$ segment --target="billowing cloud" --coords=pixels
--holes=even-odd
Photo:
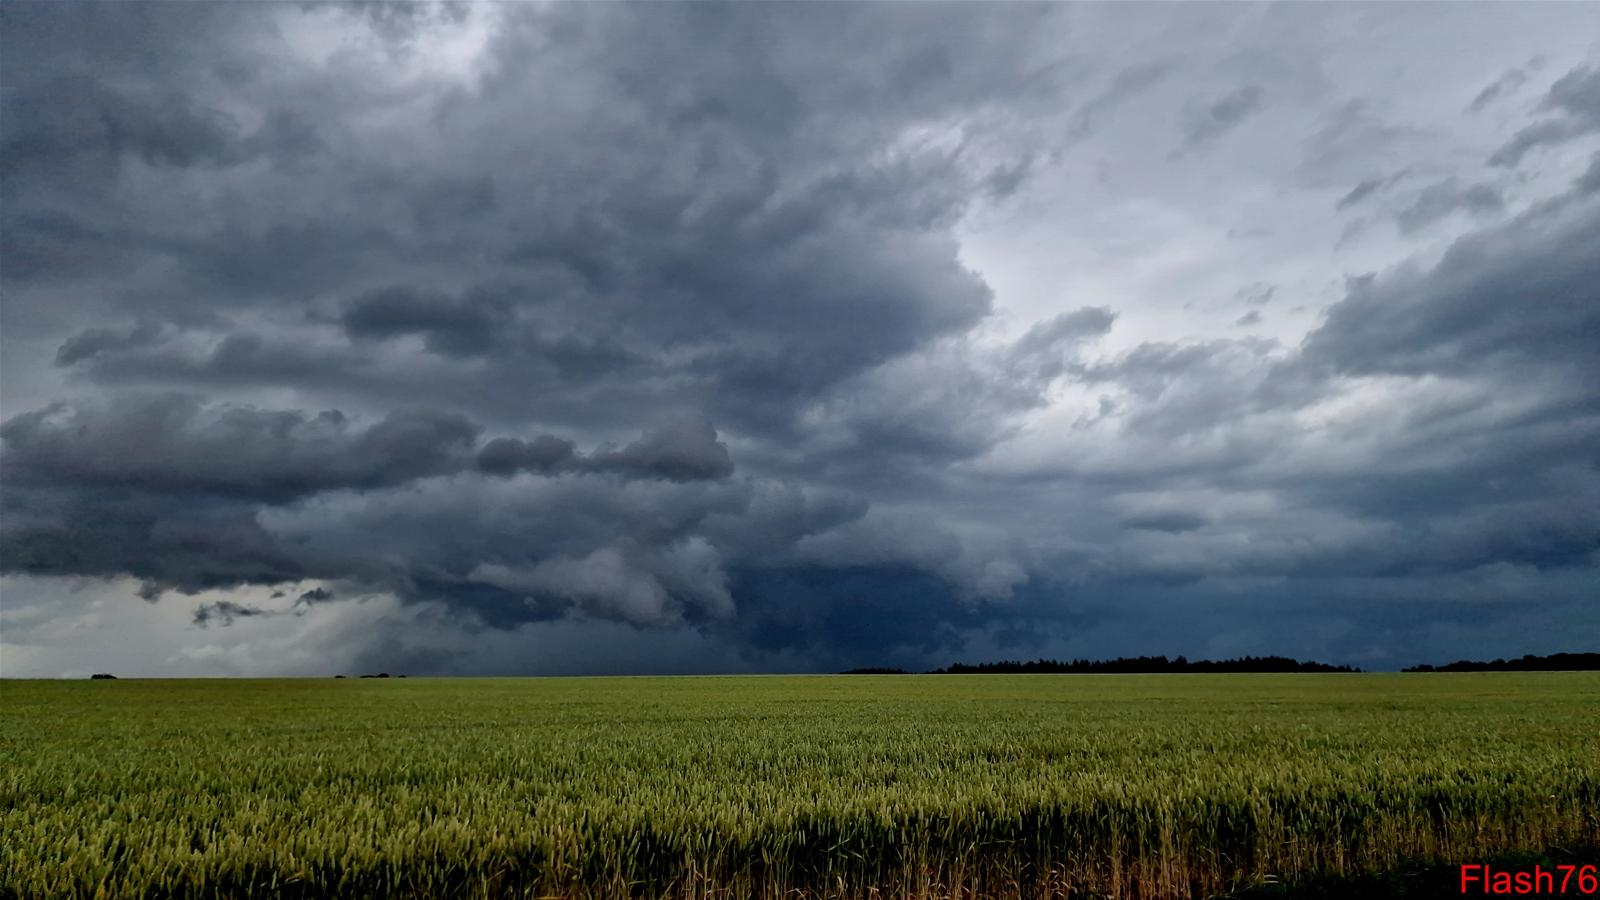
[[[312,415],[294,411],[265,411],[246,406],[206,406],[189,395],[124,395],[115,403],[82,408],[57,405],[15,416],[0,427],[7,479],[20,487],[38,481],[74,487],[140,490],[166,494],[206,494],[278,502],[340,488],[363,489],[394,485],[459,468],[478,435],[478,427],[459,414],[422,411],[397,411],[365,427],[354,427],[342,413],[331,410]]]
[[[1284,653],[1382,667],[1425,648],[1465,656],[1516,626],[1531,645],[1488,647],[1495,654],[1555,650],[1596,628],[1600,446],[1596,124],[1593,8],[1552,7],[1439,14],[1380,13],[1397,43],[1369,42],[1372,11],[1338,7],[1184,7],[1159,20],[1116,9],[958,5],[525,5],[0,5],[0,296],[0,545],[7,672],[75,673],[89,649],[148,673],[752,670],[943,664],[958,656]],[[1426,47],[1491,47],[1470,59]]]
[[[559,472],[614,472],[629,477],[653,477],[679,481],[710,480],[728,477],[734,470],[726,446],[718,441],[715,428],[705,422],[677,422],[668,424],[621,448],[601,448],[586,456],[575,452],[572,442],[548,435],[540,435],[530,440],[502,437],[487,442],[477,454],[476,467],[483,472],[507,476],[523,471],[549,474]]]
[[[670,424],[619,449],[598,451],[585,461],[584,466],[596,471],[615,471],[639,477],[657,476],[680,481],[723,478],[732,473],[733,465],[726,446],[718,441],[716,429],[706,422],[681,422]]]
[[[1325,323],[1305,338],[1304,358],[1311,362],[1352,374],[1467,375],[1493,366],[1504,367],[1507,377],[1534,369],[1595,375],[1600,334],[1600,203],[1580,190],[1534,208],[1507,222],[1461,237],[1432,269],[1401,268],[1382,276],[1352,279],[1345,299],[1330,309]],[[1517,302],[1519,297],[1538,297],[1537,302]]]

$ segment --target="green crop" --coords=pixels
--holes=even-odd
[[[1194,897],[1297,874],[1381,871],[1410,861],[1476,861],[1495,851],[1600,846],[1600,674],[712,677],[583,679],[0,682],[0,897],[1054,896],[1078,893],[1146,897]]]

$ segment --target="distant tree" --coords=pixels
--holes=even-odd
[[[1437,667],[1425,664],[1409,667],[1401,671],[1411,673],[1442,672],[1491,672],[1498,671],[1521,672],[1554,671],[1591,671],[1600,670],[1600,652],[1559,653],[1548,656],[1525,655],[1518,659],[1497,659],[1490,661],[1479,661],[1461,660]]]
[[[944,669],[935,670],[932,674],[1167,674],[1190,673],[1353,673],[1361,670],[1347,666],[1300,661],[1280,656],[1259,657],[1247,656],[1236,659],[1191,661],[1182,655],[1171,660],[1164,655],[1097,661],[1079,659],[1068,662],[1042,659],[1032,662],[1004,661],[972,665],[956,663]]]
[[[116,676],[109,673],[96,673],[91,676],[91,680],[115,680]]]

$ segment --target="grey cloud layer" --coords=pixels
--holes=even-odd
[[[1110,625],[1188,602],[1225,609],[1235,631],[1267,610],[1383,627],[1464,613],[1441,599],[1508,567],[1565,598],[1594,583],[1600,510],[1600,318],[1600,162],[1553,194],[1529,199],[1512,174],[1596,132],[1597,68],[1490,70],[1464,118],[1497,116],[1521,90],[1545,99],[1472,170],[1403,156],[1428,136],[1374,102],[1333,93],[1274,53],[1221,54],[1228,81],[1191,86],[1184,51],[1131,60],[1062,50],[1095,16],[1073,7],[947,5],[178,6],[0,6],[0,223],[6,380],[34,387],[0,424],[0,570],[32,576],[132,578],[147,596],[242,586],[305,592],[296,614],[386,594],[405,605],[373,648],[447,671],[462,651],[450,628],[517,636],[591,620],[703,640],[760,664],[908,663]],[[1072,296],[1002,334],[1006,310],[961,243],[971,217],[1028,208],[1037,181],[1091,166],[1098,138],[1120,122],[1149,127],[1175,165],[1219,166],[1264,140],[1299,148],[1293,183],[1336,214],[1381,213],[1408,238],[1459,234],[1443,256],[1352,279],[1305,338],[1270,336],[1291,287],[1276,273],[1233,273],[1232,334],[1126,341],[1120,295]],[[240,633],[287,611],[254,601],[207,599],[191,621]],[[1361,600],[1375,583],[1413,600],[1380,607]],[[467,66],[447,42],[482,40]],[[1128,104],[1160,102],[1163,116],[1125,115]],[[1282,591],[1318,600],[1292,609]]]
[[[192,492],[268,502],[283,502],[329,490],[389,487],[460,467],[480,429],[462,416],[448,413],[396,412],[364,429],[352,428],[345,416],[334,410],[312,416],[296,411],[263,411],[247,407],[207,408],[190,396],[122,397],[115,405],[86,409],[56,406],[12,417],[0,429],[7,451],[4,459],[8,481],[23,487],[37,481],[90,488],[129,489],[178,494]]]

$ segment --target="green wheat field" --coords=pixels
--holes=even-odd
[[[1600,673],[1441,675],[912,676],[0,682],[0,895],[7,897],[1204,897],[1315,877],[1389,871],[1404,865],[1479,861],[1492,853],[1600,846]]]

